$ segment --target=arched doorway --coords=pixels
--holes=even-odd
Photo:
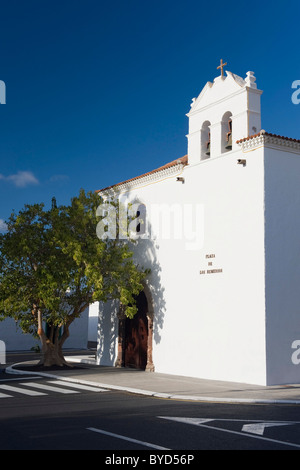
[[[117,367],[129,367],[144,370],[151,372],[155,370],[152,358],[153,324],[153,318],[154,314],[153,310],[152,299],[149,288],[146,285],[144,289],[136,298],[136,303],[138,310],[133,319],[128,319],[120,308],[119,317],[118,352],[117,359],[115,365]]]
[[[147,303],[146,297],[143,291],[137,296],[136,303],[138,310],[137,314],[132,319],[126,318],[125,321],[125,337],[124,360],[124,366],[145,370],[147,365],[148,332]]]

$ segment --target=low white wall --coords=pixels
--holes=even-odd
[[[40,341],[29,334],[24,334],[20,328],[16,324],[14,320],[10,318],[0,322],[0,340],[4,341],[6,345],[6,351],[24,351],[29,350],[33,347],[40,346]],[[86,309],[83,313],[80,318],[76,319],[70,327],[70,335],[64,345],[64,349],[87,349],[88,335],[89,309]]]

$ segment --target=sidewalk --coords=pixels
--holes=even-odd
[[[93,385],[98,387],[161,398],[177,400],[203,401],[225,403],[259,403],[272,404],[276,403],[287,404],[300,404],[300,384],[270,386],[266,387],[262,386],[209,380],[156,373],[145,372],[140,370],[97,366],[93,355],[85,356],[66,356],[67,361],[74,363],[74,368],[69,370],[55,370],[48,373],[38,371],[37,375],[73,382]],[[6,369],[7,373],[33,375],[28,366],[36,364],[35,361],[16,364]]]

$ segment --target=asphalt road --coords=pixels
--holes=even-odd
[[[148,462],[151,456],[159,455],[171,459],[174,454],[187,457],[185,462],[162,462],[170,465],[179,463],[190,466],[197,463],[200,450],[300,450],[300,407],[288,405],[238,405],[166,400],[106,390],[82,389],[44,378],[15,377],[7,374],[0,374],[0,450],[102,450],[101,459],[117,458],[123,455],[132,456],[140,455],[137,451],[147,451],[139,462],[129,461],[125,463],[135,467],[155,462]],[[186,460],[189,454],[191,461]]]

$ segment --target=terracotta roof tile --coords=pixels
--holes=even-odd
[[[250,136],[239,140],[235,143],[239,143],[238,144],[252,139],[261,135],[265,135],[268,136],[282,139],[295,142],[300,143],[300,140],[292,138],[286,137],[279,135],[274,134],[266,132],[267,131],[261,131],[258,133]]]
[[[180,164],[187,165],[188,163],[188,156],[186,155],[182,157],[168,163],[158,168],[146,173],[132,178],[115,184],[102,189],[96,191],[97,193],[100,192],[108,190],[130,182],[136,180],[140,179],[151,174],[162,171],[176,165]]]

